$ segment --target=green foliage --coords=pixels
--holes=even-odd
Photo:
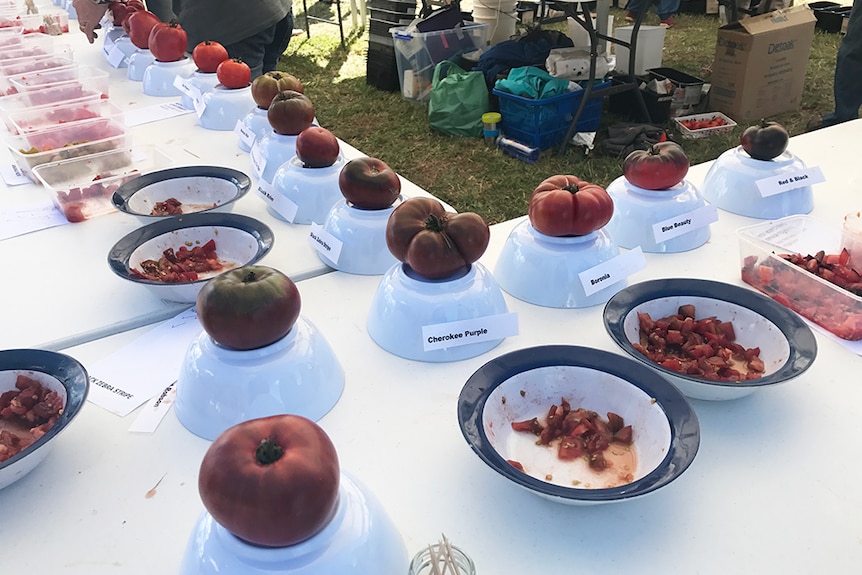
[[[426,106],[404,100],[399,93],[388,93],[367,85],[365,76],[368,35],[366,30],[350,31],[349,6],[342,3],[345,21],[346,47],[340,45],[337,26],[312,22],[310,39],[305,34],[294,37],[279,67],[299,77],[314,105],[319,123],[367,155],[382,159],[404,177],[461,211],[477,212],[491,224],[526,214],[529,194],[540,181],[555,174],[572,174],[605,187],[621,174],[621,159],[603,154],[601,144],[606,127],[621,120],[605,110],[593,150],[589,154],[584,146],[569,146],[563,155],[557,155],[556,149],[544,151],[538,163],[527,164],[486,146],[482,140],[445,136],[429,131]],[[783,124],[791,135],[802,133],[811,117],[831,110],[834,67],[840,36],[816,31],[807,71],[807,79],[800,109],[770,118]],[[716,15],[677,15],[677,25],[666,33],[662,65],[709,80],[707,69],[712,62],[718,21]],[[682,140],[668,122],[669,136],[683,145],[693,165],[710,160],[736,145],[747,122],[728,134],[695,140]],[[312,16],[335,19],[333,5],[318,2],[308,7]],[[622,26],[624,11],[613,8],[616,23]],[[303,14],[297,13],[297,27],[306,27]],[[658,24],[653,12],[644,24]],[[548,26],[563,31],[565,23]]]

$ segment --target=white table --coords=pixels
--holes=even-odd
[[[107,254],[115,242],[143,224],[135,218],[115,212],[78,224],[68,224],[0,241],[0,257],[5,262],[0,275],[3,297],[0,307],[0,348],[29,347],[59,349],[168,318],[189,306],[164,301],[154,296],[144,287],[132,284],[112,273],[107,264]],[[197,125],[195,113],[130,127],[132,144],[156,146],[169,154],[177,165],[220,165],[240,170],[252,177],[252,190],[237,203],[233,211],[256,218],[273,229],[276,239],[273,249],[260,263],[279,269],[297,281],[332,271],[319,257],[308,241],[309,226],[292,224],[275,217],[255,192],[257,186],[250,155],[239,148],[239,137],[231,131],[206,130]],[[110,74],[110,100],[123,109],[128,110],[180,100],[143,95],[142,83],[128,80],[126,70],[111,68],[101,50],[100,40],[91,47],[83,34],[75,32],[61,37],[73,46],[76,62],[105,68]],[[8,187],[0,180],[0,210],[21,208],[48,197],[46,190],[35,184]],[[403,196],[430,195],[402,177]],[[349,159],[363,155],[360,151],[341,141],[343,155]],[[0,153],[0,162],[12,162],[5,147]],[[43,254],[47,259],[36,259],[33,254]]]
[[[300,281],[304,316],[315,324],[334,349],[347,374],[344,395],[320,422],[336,444],[342,465],[377,495],[401,532],[410,555],[445,534],[474,558],[479,574],[556,573],[853,573],[862,562],[862,502],[857,485],[862,466],[859,446],[862,359],[817,331],[819,354],[810,370],[790,383],[731,402],[692,402],[701,424],[702,442],[694,463],[677,481],[649,496],[620,504],[574,508],[541,499],[504,480],[475,457],[458,431],[455,402],[465,381],[483,363],[508,351],[543,344],[575,344],[618,352],[601,324],[602,306],[565,310],[538,307],[507,296],[508,309],[518,314],[521,333],[481,356],[459,362],[435,364],[403,360],[379,348],[367,335],[365,317],[380,277],[335,272]],[[208,443],[185,430],[171,413],[152,436],[127,433],[131,418],[119,419],[90,404],[58,441],[52,455],[27,478],[0,492],[0,538],[6,547],[3,572],[20,572],[37,560],[44,572],[90,575],[177,572],[189,533],[202,508],[196,489],[197,469]],[[821,165],[828,182],[815,187],[815,216],[833,222],[858,205],[852,143],[862,129],[861,121],[794,138],[790,148],[811,165]],[[741,285],[735,229],[754,220],[721,212],[710,243],[683,254],[647,254],[647,267],[630,278],[631,282],[674,276],[716,279]],[[147,327],[68,349],[69,353],[88,366],[132,341]],[[492,270],[507,235],[519,219],[492,226],[492,242],[481,263]],[[690,181],[700,183],[708,165],[691,170]],[[154,497],[144,496],[161,479]]]

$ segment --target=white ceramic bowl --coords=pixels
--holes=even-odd
[[[666,377],[688,397],[705,400],[730,400],[746,396],[759,389],[786,382],[804,373],[815,359],[817,350],[816,340],[808,325],[797,315],[769,298],[752,290],[729,284],[707,280],[671,278],[637,283],[619,292],[606,305],[604,311],[604,323],[612,339],[631,357]],[[695,305],[696,319],[712,317],[732,323],[737,343],[746,348],[760,347],[760,357],[765,365],[764,375],[760,378],[738,382],[711,380],[678,372],[659,365],[638,351],[632,344],[640,341],[638,313],[647,313],[655,320],[677,313],[680,305]]]
[[[89,389],[89,379],[85,368],[77,361],[69,356],[54,352],[35,349],[0,350],[0,394],[13,390],[18,376],[23,375],[36,380],[44,387],[56,392],[64,399],[64,409],[57,422],[43,435],[22,451],[0,463],[0,490],[19,480],[31,471],[48,456],[55,443],[54,439],[66,428],[79,413],[85,402]],[[5,429],[4,425],[0,425],[0,429]]]
[[[180,90],[174,84],[176,77],[186,78],[194,71],[194,64],[191,58],[185,57],[180,60],[172,62],[163,62],[155,60],[145,68],[142,80],[143,92],[147,95],[159,97],[178,97],[182,95]]]
[[[232,131],[241,120],[256,106],[252,98],[250,86],[243,88],[231,89],[219,84],[202,95],[202,108],[199,112],[198,124],[205,129],[224,131]]]
[[[270,128],[266,133],[256,139],[250,151],[254,173],[260,186],[268,190],[270,189],[276,172],[282,165],[296,155],[296,135],[280,135]]]
[[[603,229],[581,236],[556,237],[543,234],[535,229],[525,217],[509,234],[494,270],[494,277],[502,288],[514,297],[533,304],[555,308],[578,308],[603,304],[618,290],[626,285],[625,280],[610,284],[588,295],[578,275],[619,255],[620,251],[612,236]]]
[[[496,472],[515,484],[549,500],[572,505],[590,505],[630,500],[658,490],[678,478],[691,464],[698,450],[700,435],[697,417],[683,395],[663,377],[639,363],[610,352],[577,346],[556,345],[527,348],[508,353],[489,361],[469,378],[462,390],[458,402],[458,418],[462,433],[473,451]],[[560,405],[564,398],[574,410],[581,407],[605,417],[607,412],[617,413],[633,431],[634,469],[619,469],[617,465],[598,472],[592,471],[584,458],[565,461],[559,459],[555,440],[547,446],[538,445],[532,433],[514,431],[511,424],[536,417],[543,426],[551,405]],[[523,470],[516,468],[510,461],[521,463]],[[619,474],[632,474],[621,481]]]
[[[380,347],[393,354],[408,359],[432,362],[450,362],[475,357],[492,349],[501,343],[503,338],[484,338],[470,335],[475,341],[462,345],[426,349],[427,338],[422,329],[442,324],[452,324],[466,320],[479,320],[469,322],[473,329],[481,325],[482,318],[504,314],[509,312],[502,292],[490,272],[478,262],[473,264],[465,274],[444,280],[430,280],[420,277],[407,266],[398,262],[381,279],[372,302],[367,321],[368,334]]]
[[[331,258],[318,250],[318,257],[326,264],[340,271],[361,275],[382,275],[399,263],[387,246],[385,236],[388,220],[397,205],[402,201],[401,197],[389,208],[377,210],[369,210],[356,208],[342,197],[331,206],[323,222],[323,230],[341,242],[339,253]]]
[[[204,73],[199,70],[195,70],[184,80],[191,91],[193,95],[183,93],[181,97],[181,103],[184,108],[190,110],[195,110],[195,98],[200,98],[219,84],[216,72]]]
[[[228,213],[198,213],[165,218],[131,232],[117,242],[108,253],[108,263],[112,271],[120,277],[148,289],[164,300],[183,303],[194,303],[200,290],[206,281],[218,273],[207,274],[194,282],[168,283],[139,278],[131,272],[132,268],[139,269],[142,261],[150,259],[159,260],[166,249],[177,250],[180,246],[192,247],[205,244],[213,238],[216,243],[216,254],[228,269],[256,263],[270,251],[274,241],[274,234],[268,226],[250,217]]]
[[[238,142],[240,149],[246,152],[250,152],[254,142],[272,130],[267,115],[268,111],[256,106],[244,116],[241,121],[241,129],[243,133],[241,134]]]
[[[650,190],[631,184],[623,175],[608,185],[607,191],[614,201],[614,213],[605,228],[621,247],[631,249],[639,246],[646,253],[669,253],[689,251],[706,243],[711,237],[709,225],[696,225],[701,222],[692,223],[692,216],[708,205],[695,186],[686,180],[667,190]],[[685,233],[668,238],[667,226],[671,232],[688,229]]]
[[[181,202],[184,214],[231,211],[235,203],[247,193],[251,185],[251,180],[246,174],[234,169],[218,166],[184,166],[159,170],[145,174],[124,183],[113,193],[112,204],[121,212],[136,216],[146,222],[169,216],[151,215],[156,203],[173,198]]]
[[[137,49],[128,56],[127,61],[127,79],[139,82],[143,81],[146,70],[149,66],[155,62],[155,58],[149,50]]]
[[[386,512],[373,493],[352,476],[342,471],[339,489],[338,505],[333,519],[320,533],[296,545],[278,548],[267,548],[248,544],[232,535],[206,512],[201,515],[193,529],[186,548],[179,575],[271,575],[275,573],[287,575],[397,575],[405,572],[408,558],[403,539]]]
[[[272,189],[297,209],[290,218],[281,213],[270,210],[276,217],[297,224],[323,223],[336,203],[343,199],[338,181],[340,172],[346,161],[340,153],[335,163],[329,167],[311,168],[305,167],[296,155],[279,167],[273,178]]]
[[[705,199],[718,208],[744,216],[763,219],[776,219],[790,215],[809,213],[813,208],[813,191],[811,186],[805,186],[784,192],[764,197],[755,183],[761,179],[793,174],[805,169],[806,165],[803,161],[788,150],[773,160],[766,161],[753,159],[743,150],[740,145],[721,154],[712,164],[705,177],[701,190]]]
[[[178,378],[175,411],[180,422],[191,432],[211,441],[232,425],[252,419],[286,413],[303,416],[314,421],[319,420],[336,404],[342,393],[345,379],[343,370],[329,344],[313,324],[301,316],[287,335],[273,344],[253,350],[233,350],[217,345],[204,331],[190,344]]]

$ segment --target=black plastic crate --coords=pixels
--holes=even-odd
[[[705,14],[707,1],[705,0],[681,0],[678,11],[679,13],[690,14]]]
[[[671,115],[691,114],[700,102],[705,81],[699,78],[672,68],[661,67],[646,70],[650,79],[669,80],[674,86],[671,104]]]
[[[391,92],[398,92],[401,90],[396,58],[393,45],[369,41],[366,63],[366,83],[380,90]]]
[[[390,29],[396,27],[403,27],[410,23],[411,19],[406,19],[402,22],[395,22],[378,20],[373,17],[369,19],[369,34],[376,36],[388,36],[391,40]]]
[[[635,122],[659,124],[666,124],[670,118],[670,108],[673,97],[671,94],[660,95],[647,89],[640,90],[650,117],[644,118],[633,89],[612,94],[608,98],[608,111]],[[616,76],[611,78],[613,86],[630,83],[629,76]],[[637,77],[638,83],[646,83],[646,78]]]
[[[383,9],[369,8],[369,14],[370,18],[382,21],[398,23],[395,25],[406,25],[399,23],[403,22],[410,23],[415,17],[415,12],[395,12]]]

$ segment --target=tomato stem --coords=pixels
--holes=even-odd
[[[265,437],[256,448],[255,455],[257,462],[263,465],[268,465],[277,461],[282,457],[284,450],[282,446],[281,446],[271,439]]]
[[[256,281],[256,275],[254,271],[253,270],[249,270],[245,276],[243,278],[243,283],[250,283]]]
[[[429,230],[433,231],[440,232],[444,231],[445,226],[442,218],[441,218],[435,214],[429,214],[424,221],[424,227]]]
[[[580,191],[580,188],[578,184],[570,184],[563,186],[561,189],[569,192],[573,194],[574,194]]]

